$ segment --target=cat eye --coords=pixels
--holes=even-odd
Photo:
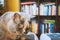
[[[22,20],[23,21],[20,21],[19,25],[18,23],[19,26],[24,24],[24,20]]]

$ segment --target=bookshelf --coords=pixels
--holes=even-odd
[[[31,18],[32,22],[35,20],[38,26],[38,34],[37,32],[38,36],[39,37],[42,32],[45,33],[53,33],[60,32],[59,28],[60,29],[59,25],[60,27],[60,22],[59,24],[60,20],[60,0],[48,0],[50,1],[46,0],[32,0],[34,1],[30,0],[28,1],[26,0],[25,1],[21,1],[21,8],[24,4],[24,7],[26,5],[30,6],[31,4],[33,7],[33,9],[35,6],[35,9],[32,10],[34,11],[31,10],[30,11],[31,14],[33,16],[35,16]],[[47,28],[44,30],[45,24]],[[35,11],[34,13],[31,13],[32,12]],[[42,29],[41,26],[43,27]],[[46,32],[44,32],[45,31],[46,29]],[[26,12],[28,13],[30,12],[28,12]],[[41,30],[43,29],[43,31]],[[29,9],[28,8],[28,10],[29,10]],[[46,22],[46,20],[47,20],[47,21]],[[41,25],[41,24],[42,24],[43,25]],[[50,28],[50,26],[51,26],[51,27]],[[33,5],[34,5],[34,6],[33,6]],[[30,15],[30,14],[29,14],[29,15]]]
[[[60,12],[59,14],[60,10],[59,12],[60,8],[59,10],[60,5],[59,7],[60,3],[60,0],[56,0],[57,6],[57,16],[58,22],[57,20],[58,24],[57,22],[58,27],[58,31],[60,34]]]

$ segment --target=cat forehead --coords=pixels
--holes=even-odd
[[[6,12],[2,15],[2,19],[3,18],[11,19],[14,15],[14,14],[18,14],[23,18],[25,19],[23,20],[28,20],[29,18],[29,17],[26,13],[20,12]]]
[[[11,17],[15,15],[16,14],[21,15],[21,13],[19,12],[6,12],[0,17]]]

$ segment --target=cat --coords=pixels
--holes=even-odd
[[[2,16],[0,17],[0,24],[1,26],[0,27],[2,27],[6,31],[5,34],[2,40],[10,40],[11,39],[11,40],[15,40],[18,34],[19,35],[22,34],[24,32],[23,29],[25,29],[27,25],[26,25],[26,22],[24,21],[24,18],[21,16],[21,13],[18,13],[18,12],[7,12],[3,14]],[[25,26],[26,25],[26,26]],[[25,27],[24,27],[25,26]]]

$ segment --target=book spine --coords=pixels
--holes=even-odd
[[[38,34],[38,23],[36,23],[36,20],[33,20],[32,23],[32,32],[35,32],[33,33]]]
[[[49,11],[48,5],[44,5],[44,11],[43,12],[44,16],[47,16]]]
[[[58,5],[58,14],[60,17],[60,5]]]
[[[51,33],[51,29],[50,31],[51,26],[49,22],[49,33]]]
[[[33,12],[33,15],[36,15],[37,11],[37,5],[35,4],[33,4],[33,10],[32,8]]]
[[[53,29],[55,24],[51,23],[49,23],[50,25],[50,33],[53,33]]]
[[[44,33],[44,24],[42,24],[42,33]]]
[[[27,15],[28,13],[29,15],[29,6],[27,5],[25,5],[26,11],[25,9]]]
[[[39,28],[41,34],[42,32],[42,24],[41,22],[39,26],[41,26]]]
[[[35,28],[36,21],[34,20],[32,20],[32,32],[34,32]]]
[[[21,8],[21,11],[24,12],[25,12],[25,8],[24,4]]]
[[[49,11],[48,15],[51,16],[52,11],[52,7],[53,6],[49,5]]]
[[[40,15],[45,15],[43,14],[44,6],[43,4],[42,4],[40,4]]]
[[[34,32],[34,24],[32,24],[32,32]]]
[[[56,15],[56,6],[54,5],[52,5],[52,16]]]
[[[34,33],[37,34],[38,34],[38,24],[36,23],[34,27]]]
[[[32,16],[33,13],[33,9],[32,11],[33,7],[32,6],[34,5],[30,5],[30,13]]]

